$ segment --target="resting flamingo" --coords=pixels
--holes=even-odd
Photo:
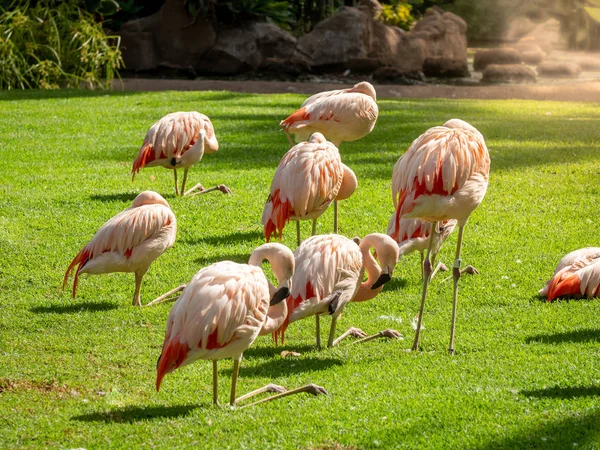
[[[263,244],[252,252],[248,264],[240,264],[229,261],[218,262],[200,270],[185,288],[171,310],[167,322],[166,333],[161,354],[157,363],[156,388],[158,392],[165,374],[200,359],[213,361],[213,402],[218,405],[218,383],[217,360],[232,357],[234,362],[230,399],[231,406],[255,395],[265,392],[282,392],[261,402],[300,392],[309,392],[316,395],[327,393],[323,388],[312,384],[289,391],[280,386],[271,384],[236,399],[236,385],[243,352],[251,346],[264,324],[269,306],[285,300],[289,294],[291,281],[294,270],[294,260],[292,252],[280,243]],[[269,261],[278,282],[278,289],[267,280],[261,268],[263,259]]]
[[[351,196],[357,186],[357,180],[352,170],[342,163],[337,147],[330,142],[326,141],[322,133],[314,133],[307,142],[300,143],[290,149],[283,157],[275,173],[270,189],[270,194],[264,207],[262,218],[265,237],[268,242],[273,234],[278,234],[281,241],[283,228],[291,220],[296,221],[298,246],[300,243],[300,220],[313,220],[312,235],[316,233],[316,220],[327,208],[334,199],[342,200]]]
[[[218,149],[218,144],[212,123],[206,115],[194,111],[190,112],[178,112],[167,114],[153,125],[147,133],[145,138],[132,167],[132,181],[140,170],[145,167],[161,166],[173,170],[176,195],[189,195],[198,190],[200,194],[218,190],[226,194],[230,194],[231,190],[223,184],[207,189],[199,183],[189,190],[185,192],[185,186],[188,174],[189,168],[200,161],[204,153],[215,153]],[[181,189],[178,188],[177,173],[178,168],[184,168],[184,174]]]
[[[547,296],[547,301],[550,302],[559,297],[568,296],[572,296],[576,297],[583,296],[590,298],[600,295],[600,248],[584,248],[572,252],[563,257],[559,263],[552,278],[547,283],[545,287],[540,290],[539,294],[543,296]]]
[[[435,224],[443,220],[456,219],[459,230],[455,259],[453,266],[454,292],[449,353],[454,354],[454,339],[458,293],[458,284],[461,274],[460,267],[461,263],[460,254],[463,237],[464,227],[471,213],[481,202],[486,192],[488,183],[490,163],[489,154],[483,136],[471,125],[459,119],[452,119],[440,127],[432,127],[416,139],[397,163],[398,169],[403,176],[398,188],[397,204],[402,204],[399,214],[401,218],[419,218]],[[423,290],[415,338],[412,349],[416,351],[419,347],[419,338],[428,285],[431,277],[432,267],[430,258],[433,248],[435,233],[430,233],[429,246],[424,264]]]
[[[302,104],[301,108],[279,123],[288,138],[290,145],[294,145],[290,133],[295,135],[297,140],[306,140],[313,132],[320,132],[338,148],[343,141],[347,142],[357,140],[369,134],[374,128],[378,115],[378,107],[376,101],[376,91],[370,83],[363,81],[348,89],[321,92],[310,97]],[[338,233],[338,207],[336,199],[334,203],[334,233]]]
[[[76,267],[74,278],[72,296],[75,297],[78,284],[79,275],[84,273],[93,274],[99,274],[117,272],[133,272],[135,276],[135,290],[133,298],[133,305],[141,306],[140,292],[143,277],[153,261],[174,244],[176,235],[176,219],[166,200],[156,192],[150,191],[144,191],[135,198],[131,207],[114,216],[99,229],[89,243],[85,245],[72,261],[65,274],[62,287],[65,288],[69,275]]]
[[[293,279],[291,294],[284,307],[279,308],[279,318],[271,317],[274,322],[279,325],[272,337],[277,341],[280,336],[283,345],[285,341],[285,331],[290,323],[314,315],[316,319],[316,345],[320,348],[320,314],[330,314],[332,319],[327,347],[335,346],[342,340],[349,336],[362,337],[361,342],[383,336],[391,338],[400,336],[399,332],[388,329],[368,337],[362,330],[353,327],[334,340],[337,320],[348,302],[359,302],[372,299],[383,289],[383,285],[390,281],[398,258],[398,246],[390,237],[383,234],[375,233],[366,236],[358,242],[336,234],[314,236],[302,242],[294,253],[296,268]],[[381,266],[369,251],[374,248]],[[363,275],[366,269],[368,279],[363,282]],[[271,326],[261,334],[272,331]]]

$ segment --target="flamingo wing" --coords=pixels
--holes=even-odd
[[[142,206],[129,208],[113,217],[101,227],[87,245],[83,247],[72,261],[67,270],[63,282],[63,289],[66,284],[69,275],[77,264],[73,289],[73,298],[75,295],[79,273],[88,261],[106,252],[116,252],[129,259],[134,249],[148,239],[155,236],[164,228],[176,224],[176,219],[170,208],[159,204],[148,204]]]
[[[344,175],[344,169],[337,149],[332,143],[323,140],[323,142],[303,142],[295,146],[284,155],[276,171],[271,186],[269,199],[263,212],[262,221],[265,228],[265,236],[268,240],[274,231],[281,233],[285,225],[292,217],[308,219],[318,217],[336,197],[341,188]]]
[[[157,368],[157,390],[165,374],[201,358],[208,359],[218,359],[232,355],[226,354],[228,347],[236,347],[234,353],[239,354],[249,347],[256,338],[265,321],[269,305],[269,294],[268,283],[261,269],[257,267],[226,261],[222,261],[200,270],[191,280],[171,310],[167,322],[166,332],[161,355]]]
[[[549,281],[548,288],[548,297],[547,301],[552,301],[558,297],[567,296],[580,296],[593,297],[599,294],[600,280],[600,259],[581,258],[576,261],[570,266],[566,267],[561,270]]]
[[[420,195],[438,195],[445,196],[452,195],[476,174],[482,175],[486,181],[488,177],[490,162],[488,152],[483,138],[479,132],[463,128],[450,128],[443,126],[431,128],[415,140],[404,155],[398,161],[394,169],[393,185],[394,203],[401,216],[411,211]]]
[[[155,123],[148,132],[133,164],[132,169],[133,178],[142,167],[156,165],[168,165],[170,160],[174,157],[182,155],[195,144],[202,129],[207,129],[207,141],[212,151],[217,151],[218,145],[212,124],[208,117],[197,112],[177,112],[168,114]]]

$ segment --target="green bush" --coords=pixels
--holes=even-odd
[[[383,23],[401,28],[407,30],[409,30],[415,19],[412,13],[413,5],[401,0],[395,0],[388,4],[382,4],[383,8],[381,12],[380,19]]]
[[[62,87],[79,87],[83,82],[91,88],[104,86],[108,88],[123,63],[118,38],[107,36],[100,23],[96,22],[92,14],[78,7],[76,0],[69,0],[52,6],[47,2],[38,2],[33,6],[22,5],[0,11],[0,89],[31,88],[52,89]]]

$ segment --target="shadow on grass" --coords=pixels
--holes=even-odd
[[[398,278],[396,277],[391,280],[385,284],[383,291],[384,292],[391,292],[400,290],[404,288],[408,285],[408,283],[407,279],[403,278]]]
[[[121,408],[116,408],[110,411],[85,414],[71,417],[71,420],[90,422],[121,423],[130,423],[144,420],[153,419],[183,417],[187,415],[193,410],[201,406],[199,405],[177,405],[173,406],[133,406]]]
[[[575,343],[592,342],[600,342],[600,329],[580,329],[572,331],[552,334],[543,334],[527,337],[524,341],[529,344],[532,343],[559,344],[569,342]]]
[[[254,231],[236,232],[230,234],[220,235],[191,237],[181,240],[184,244],[195,245],[203,243],[213,245],[221,245],[225,243],[229,244],[250,241],[263,238],[262,232],[258,230]]]
[[[587,411],[575,412],[571,417],[565,417],[555,421],[545,422],[536,427],[522,428],[514,434],[506,438],[498,439],[476,447],[480,449],[538,449],[595,448],[600,438],[600,428],[598,424],[600,420],[600,412],[586,413]]]
[[[316,345],[312,345],[288,346],[279,346],[275,347],[274,342],[273,345],[269,347],[259,347],[251,348],[245,351],[243,355],[244,359],[250,359],[266,357],[274,357],[280,355],[282,351],[293,351],[301,353],[310,352],[316,350]],[[266,339],[270,339],[270,336],[267,336]]]
[[[47,306],[37,306],[29,309],[30,312],[40,314],[72,314],[84,312],[97,312],[113,310],[118,308],[118,304],[104,301],[105,302],[81,302],[65,304],[59,304]]]
[[[242,264],[246,264],[249,258],[249,254],[243,253],[230,254],[219,254],[212,256],[200,257],[193,260],[194,264],[196,264],[199,268],[207,266],[218,261],[231,261]]]
[[[600,396],[600,386],[576,386],[562,387],[556,386],[547,388],[535,390],[527,390],[521,391],[521,394],[528,397],[548,398],[563,399],[571,399],[581,397],[593,397]]]
[[[96,194],[90,195],[90,199],[94,201],[107,202],[121,201],[128,202],[132,201],[136,198],[139,193],[132,192],[130,193],[126,193],[104,194]]]
[[[343,364],[343,360],[336,358],[321,358],[319,359],[298,357],[300,358],[281,358],[270,360],[253,367],[243,367],[240,371],[240,377],[276,377],[299,373],[310,372],[323,371],[335,366],[339,366]],[[226,372],[230,377],[233,369],[228,369]]]

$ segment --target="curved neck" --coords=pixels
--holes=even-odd
[[[287,316],[287,301],[284,300],[280,302],[273,306],[269,307],[266,320],[259,334],[260,335],[265,335],[270,334],[276,331],[281,327]]]
[[[362,254],[364,267],[367,273],[367,280],[360,284],[357,294],[353,300],[354,302],[358,302],[373,299],[383,288],[383,286],[373,290],[371,287],[380,276],[382,272],[381,268],[373,256],[370,251],[372,247],[370,240],[367,236],[361,242],[359,246]]]

